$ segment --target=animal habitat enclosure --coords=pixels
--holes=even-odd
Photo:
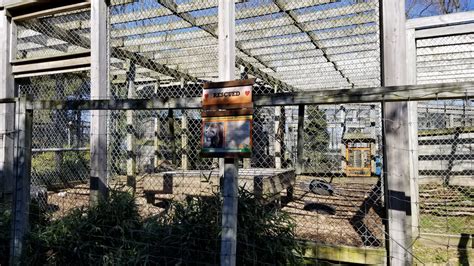
[[[403,4],[390,6],[387,1],[368,0],[312,1],[236,1],[228,11],[222,1],[94,0],[44,4],[14,4],[2,6],[0,27],[7,37],[0,40],[0,72],[2,91],[0,95],[1,167],[0,191],[8,212],[12,209],[13,239],[21,239],[27,232],[28,215],[36,211],[52,225],[77,210],[92,208],[107,189],[130,192],[134,197],[142,220],[166,216],[174,202],[187,203],[193,198],[204,199],[224,193],[223,167],[218,158],[201,157],[203,123],[201,101],[204,84],[224,80],[254,79],[251,157],[238,159],[238,185],[272,213],[289,215],[296,238],[307,246],[302,256],[310,260],[360,264],[394,263],[409,257],[416,264],[468,262],[474,260],[472,247],[474,230],[474,67],[474,15],[470,12],[405,20]],[[266,252],[238,238],[238,243],[259,252]],[[343,256],[341,250],[350,250],[361,256]],[[18,257],[22,247],[13,246],[11,254]],[[257,266],[262,262],[256,257],[247,259]],[[209,138],[209,147],[220,146]],[[30,202],[37,204],[38,209],[29,209]],[[223,43],[230,35],[232,44]]]

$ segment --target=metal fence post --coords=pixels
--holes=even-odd
[[[238,159],[234,158],[230,159],[224,159],[223,188],[222,227],[220,259],[221,265],[236,265],[237,233],[238,189]],[[224,81],[235,79],[235,5],[234,1],[223,0],[219,0],[218,13],[218,28],[219,36],[218,40],[219,54],[219,80]]]
[[[11,251],[11,264],[15,265],[19,264],[24,245],[24,239],[29,227],[30,184],[31,162],[31,145],[32,129],[33,111],[26,109],[27,102],[26,98],[21,98],[16,104],[16,118],[17,132],[15,136],[15,168],[13,196],[12,228]]]

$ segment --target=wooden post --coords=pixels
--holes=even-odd
[[[136,131],[134,124],[134,110],[126,110],[127,144],[127,184],[131,189],[133,193],[135,193],[136,187],[136,156],[135,145],[136,139],[135,135]],[[128,97],[130,99],[136,98],[135,78],[136,68],[135,63],[130,61],[129,69],[127,75]]]
[[[240,68],[240,79],[248,79],[248,68],[244,67],[246,66],[241,65]],[[243,158],[243,168],[246,169],[251,168],[251,158]]]
[[[181,167],[183,170],[187,170],[188,168],[188,122],[187,111],[182,109],[181,126]]]
[[[295,173],[298,175],[302,174],[302,173],[304,169],[304,124],[305,106],[303,105],[299,105],[298,108],[298,117],[297,138],[297,156],[296,169]]]
[[[347,164],[347,160],[346,155],[347,147],[343,140],[344,140],[344,136],[346,129],[346,109],[344,105],[342,105],[340,106],[341,116],[341,127],[342,129],[341,142],[339,145],[340,156],[341,160],[341,168],[343,173],[346,173]]]
[[[12,196],[14,169],[14,130],[15,108],[14,104],[0,104],[0,171],[0,201],[12,201]],[[0,39],[0,98],[7,98],[15,96],[14,82],[10,60],[16,56],[16,26],[9,16],[6,10],[2,9],[0,12],[0,32],[2,32]]]
[[[64,122],[66,121],[61,121],[61,112],[65,112],[61,110],[52,110],[53,116],[53,124],[55,128],[60,129],[55,133],[60,135],[60,140],[64,137],[62,129],[68,125]],[[55,88],[56,98],[61,100],[65,100],[64,85],[64,79],[59,78],[55,80]],[[56,152],[55,153],[55,158],[56,172],[58,175],[62,175],[63,161],[63,153],[62,151],[58,151]]]
[[[176,150],[175,135],[174,122],[173,109],[168,109],[167,119],[168,125],[168,140],[170,144],[171,149],[171,153],[172,165],[175,166],[177,165],[177,157]]]
[[[389,265],[412,265],[411,246],[410,196],[406,194],[410,192],[410,167],[408,106],[407,102],[390,102],[383,104],[384,165],[385,202],[387,211],[387,224],[388,238],[386,242],[388,251],[387,256]],[[407,81],[406,68],[406,42],[405,19],[405,1],[380,1],[382,22],[382,59],[383,65],[382,82],[384,86],[406,85]]]
[[[237,233],[238,192],[238,159],[233,158],[229,159],[224,159],[223,187],[222,226],[220,264],[227,266],[232,266],[236,265]],[[223,0],[219,0],[218,13],[218,22],[219,74],[220,81],[226,81],[235,79],[235,5],[234,1]]]
[[[11,257],[11,265],[19,265],[20,263],[21,255],[24,248],[24,238],[28,231],[29,223],[30,188],[31,158],[31,146],[33,111],[26,109],[26,98],[22,98],[16,103],[17,131],[15,139],[15,170],[14,179],[12,224]]]
[[[108,30],[107,26],[108,22],[108,8],[106,0],[91,0],[91,58],[91,99],[107,99],[108,89],[108,41]],[[107,179],[107,111],[103,110],[95,110],[91,112],[91,126],[90,133],[91,163],[90,190],[90,200],[92,204],[96,204],[101,197],[105,198],[108,192]]]
[[[412,238],[415,239],[419,236],[419,188],[418,175],[419,171],[418,164],[418,102],[413,101],[408,103],[409,127],[409,142],[410,156],[409,160],[410,166],[410,187],[411,209],[411,216]],[[408,85],[416,85],[417,81],[416,80],[417,71],[416,66],[416,48],[415,29],[407,29],[406,34],[407,52],[406,56],[407,82]]]
[[[187,111],[183,109],[181,111],[182,114],[181,119],[181,169],[186,170],[188,169],[188,153],[187,155],[188,149],[188,130]],[[185,97],[189,97],[189,95],[186,87],[185,86],[185,82],[184,78],[181,78],[180,85],[181,90],[183,94]]]
[[[160,146],[159,148],[160,140],[160,132],[161,126],[160,128],[161,123],[160,116],[160,111],[155,109],[154,114],[155,114],[154,121],[154,172],[157,172],[159,167],[160,161],[160,155],[159,157],[160,151]],[[158,95],[159,85],[159,79],[155,85],[154,92],[154,96]]]
[[[274,118],[274,131],[275,135],[274,136],[274,156],[275,156],[274,160],[275,168],[279,170],[282,166],[282,146],[281,144],[283,140],[282,134],[283,132],[280,127],[282,126],[281,121],[281,115],[282,107],[278,106],[274,108],[275,113]],[[278,87],[276,84],[275,87],[274,92],[277,93],[278,91]]]

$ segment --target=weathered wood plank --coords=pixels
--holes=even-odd
[[[406,201],[410,201],[410,166],[409,137],[410,133],[408,104],[405,100],[401,102],[383,103],[382,111],[384,144],[383,157],[385,198],[387,225],[386,230],[388,234],[387,247],[387,259],[389,265],[411,265],[413,261],[411,250],[412,234],[410,211],[412,207]],[[386,86],[393,86],[407,84],[406,58],[405,1],[381,1],[382,19],[381,23],[382,33],[381,44],[383,68],[382,78],[382,84]]]
[[[465,23],[474,21],[474,11],[469,11],[467,12],[461,12],[450,14],[438,16],[434,16],[419,18],[411,19],[406,21],[406,28],[419,29],[446,25],[460,23]]]
[[[57,70],[62,69],[75,68],[89,66],[91,61],[90,55],[85,57],[68,59],[64,60],[57,60],[46,62],[34,63],[17,65],[13,65],[12,70],[12,74],[22,74],[40,71],[51,70]]]
[[[323,104],[346,103],[358,103],[411,101],[453,99],[461,99],[474,96],[474,82],[466,82],[464,83],[451,83],[420,85],[402,86],[374,87],[329,91],[312,91],[279,93],[271,95],[256,95],[254,101],[254,106],[274,106]],[[82,100],[72,101],[35,101],[30,103],[28,108],[37,110],[44,109],[111,110],[132,110],[175,109],[199,109],[201,106],[201,97],[196,98],[177,98],[145,100],[134,99],[126,100],[100,100],[86,101]]]
[[[107,25],[108,7],[105,0],[92,0],[91,5],[91,37],[90,44],[83,40],[91,49],[91,99],[96,100],[106,99],[108,95],[108,79],[103,76],[107,73],[108,61],[108,42],[107,44],[108,29]],[[90,145],[90,203],[97,204],[101,198],[104,199],[108,195],[107,166],[107,150],[107,112],[104,110],[95,110],[91,112]]]

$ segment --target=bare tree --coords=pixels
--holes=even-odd
[[[471,0],[406,0],[406,12],[407,18],[411,18],[429,16],[446,14],[458,12],[467,11],[473,8],[471,4]]]

